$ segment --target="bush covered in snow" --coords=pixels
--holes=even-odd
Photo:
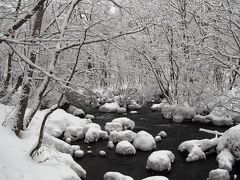
[[[102,130],[91,127],[87,130],[87,131],[85,135],[85,137],[84,142],[87,143],[91,142],[98,141],[98,139],[102,138],[103,139],[108,139],[108,133],[106,131],[102,131]]]
[[[129,142],[125,140],[124,141],[120,141],[116,146],[116,153],[126,155],[131,155],[136,153],[136,151],[133,145]]]
[[[159,150],[161,151],[156,151],[151,154],[148,158],[146,168],[149,169],[156,171],[163,171],[165,170],[170,171],[171,169],[171,163],[173,163],[175,158],[175,157],[171,151],[165,150]]]
[[[142,131],[138,132],[136,137],[133,143],[134,147],[137,149],[139,149],[143,151],[148,151],[152,150],[156,148],[156,144],[155,140],[152,135],[148,133],[145,131]]]

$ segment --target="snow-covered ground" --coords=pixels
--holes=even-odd
[[[48,126],[49,128],[51,123],[53,125],[52,129],[55,128],[53,134],[49,133],[50,132],[50,128],[45,132],[44,143],[41,149],[41,153],[33,159],[29,155],[31,151],[37,142],[38,138],[39,131],[43,117],[46,111],[38,112],[30,125],[29,129],[21,133],[21,138],[16,137],[16,136],[11,130],[6,127],[0,126],[0,173],[0,180],[31,180],[35,179],[42,180],[48,179],[55,180],[64,180],[69,179],[74,180],[78,180],[82,177],[86,177],[86,171],[78,164],[74,161],[71,155],[75,148],[60,140],[55,138],[54,136],[58,136],[58,133],[69,126],[74,125],[81,124],[85,124],[87,121],[75,117],[61,110],[56,110],[59,112],[55,112],[55,115],[50,117]],[[3,121],[10,116],[10,111],[11,113],[14,108],[0,104],[0,123],[2,124]],[[56,120],[60,117],[66,121],[62,124],[58,124],[61,122]],[[68,149],[66,153],[63,153],[58,150],[64,151],[66,147]],[[73,121],[77,119],[77,122]]]

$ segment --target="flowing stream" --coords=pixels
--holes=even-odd
[[[100,140],[97,142],[86,144],[81,141],[74,142],[73,144],[77,144],[81,146],[81,149],[85,151],[85,156],[82,158],[78,158],[74,159],[87,171],[87,180],[101,180],[106,172],[112,171],[116,171],[126,175],[130,176],[136,180],[140,180],[149,176],[158,175],[163,175],[167,177],[171,180],[205,180],[208,176],[210,170],[218,168],[218,165],[216,161],[216,154],[207,155],[207,159],[189,163],[185,161],[186,154],[180,153],[177,149],[181,142],[194,139],[213,138],[213,135],[198,131],[200,127],[212,130],[217,130],[223,133],[228,127],[217,127],[209,125],[186,123],[180,124],[172,123],[172,121],[163,118],[160,112],[151,112],[150,107],[146,107],[141,109],[138,114],[131,114],[129,113],[125,116],[135,121],[136,125],[134,131],[136,132],[144,130],[151,134],[155,137],[163,129],[168,135],[166,138],[162,138],[162,141],[157,143],[157,150],[171,150],[175,156],[175,161],[172,165],[172,170],[169,172],[162,172],[162,173],[146,170],[145,166],[146,166],[147,159],[151,152],[144,152],[137,150],[137,154],[130,156],[125,156],[116,154],[115,149],[109,149],[107,146],[107,140]],[[105,123],[111,121],[115,118],[124,116],[114,113],[99,113],[96,109],[91,112],[96,118],[92,121],[99,124],[104,128]],[[231,173],[231,177],[236,173],[240,178],[240,166],[238,162]],[[98,154],[100,150],[104,150],[108,156],[102,157]],[[86,154],[86,150],[91,150],[93,154]]]

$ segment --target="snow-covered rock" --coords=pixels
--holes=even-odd
[[[114,143],[112,141],[108,141],[108,148],[112,149],[113,147],[114,149]]]
[[[133,146],[137,149],[139,149],[143,151],[148,151],[152,150],[156,148],[156,144],[155,140],[152,135],[148,133],[145,131],[142,131],[138,132],[136,137],[133,143]]]
[[[173,122],[178,123],[182,123],[184,119],[183,115],[179,114],[177,114],[173,116]]]
[[[154,111],[161,111],[163,104],[161,103],[159,104],[154,104],[151,106],[151,110]]]
[[[211,139],[193,140],[185,141],[180,144],[178,148],[178,150],[182,152],[184,151],[188,151],[189,153],[187,158],[186,159],[187,162],[197,161],[198,160],[207,158],[204,152],[204,151],[208,150],[217,146],[219,140],[216,138],[212,139]]]
[[[156,136],[155,139],[156,142],[160,142],[162,138],[160,137],[162,136]]]
[[[99,111],[101,112],[108,113],[113,112],[117,112],[118,108],[120,108],[119,104],[116,102],[112,102],[114,103],[106,103],[103,105],[99,107]]]
[[[116,153],[126,155],[131,155],[136,153],[136,151],[133,145],[129,142],[125,140],[124,141],[120,141],[116,146]]]
[[[79,158],[84,156],[84,151],[82,150],[78,150],[74,152],[74,156],[78,158]]]
[[[103,179],[106,180],[135,180],[129,176],[124,175],[118,172],[107,172],[106,174],[105,172]]]
[[[146,168],[149,169],[156,171],[161,171],[166,170],[170,171],[171,169],[171,163],[173,163],[175,158],[174,154],[170,151],[166,150],[159,150],[161,151],[156,151],[151,154],[148,158]]]
[[[163,138],[167,137],[167,133],[164,131],[160,131],[158,134],[158,136],[161,136]]]
[[[216,159],[217,159],[217,160],[219,167],[219,168],[228,170],[229,171],[233,170],[232,169],[232,167],[235,163],[235,159],[234,157],[228,149],[225,149],[219,153]]]
[[[130,114],[137,114],[139,112],[137,111],[130,111]]]
[[[230,180],[230,176],[228,171],[223,169],[214,169],[216,170],[211,170],[209,173],[209,178],[208,176],[207,180]]]
[[[90,123],[88,124],[83,127],[83,131],[84,135],[85,135],[89,128],[93,128],[96,129],[101,130],[101,126],[98,124],[94,123]]]
[[[195,108],[193,107],[188,107],[177,105],[168,105],[166,104],[162,106],[162,112],[164,117],[168,119],[172,119],[176,115],[175,120],[178,120],[178,123],[182,118],[185,119],[192,119],[195,114],[196,116]]]
[[[108,137],[108,133],[106,131],[102,131],[102,130],[91,127],[90,127],[86,133],[85,136],[84,142],[87,143],[91,142],[98,141],[98,139],[102,138],[103,139],[107,139]]]
[[[115,143],[125,140],[130,141],[128,142],[133,142],[136,137],[136,133],[130,130],[127,130],[123,131],[119,131],[121,132],[114,131],[110,132],[109,138],[110,140],[111,141]]]
[[[208,116],[205,116],[197,114],[197,115],[194,116],[192,120],[192,122],[196,122],[205,123],[209,123],[212,121],[206,117]]]
[[[46,126],[45,128],[47,133],[55,137],[61,137],[68,126],[84,126],[87,124],[91,123],[91,120],[89,119],[82,119],[73,115],[68,113],[61,109],[58,109],[52,113],[49,117],[47,123],[46,121]]]
[[[91,120],[95,119],[94,115],[88,114],[86,114],[85,118],[87,119],[91,119]]]
[[[117,131],[118,132],[123,130],[122,124],[115,122],[107,122],[105,125],[104,130],[105,128],[105,132],[106,131],[109,133],[113,131]]]
[[[240,146],[240,140],[239,142],[240,136],[240,125],[235,125],[237,126],[232,127],[226,131],[224,133],[219,139],[219,142],[217,146],[217,152],[219,153],[225,149],[228,149],[235,158],[236,160],[240,160],[240,150],[239,152]]]
[[[135,100],[132,100],[128,106],[128,109],[132,111],[133,110],[138,110],[142,108],[142,106],[138,104]]]
[[[70,141],[75,141],[79,139],[83,139],[84,138],[83,127],[81,126],[70,126],[68,127],[67,127],[64,133],[64,139],[67,140],[65,139],[69,138],[72,140]]]
[[[232,118],[230,117],[232,116],[226,115],[221,115],[215,114],[211,112],[210,114],[205,117],[212,122],[215,126],[232,126],[234,123]]]
[[[102,156],[106,156],[107,155],[105,151],[101,150],[100,152],[99,150],[99,155]]]
[[[148,177],[141,180],[170,180],[166,177],[162,176],[150,176],[152,177]]]
[[[127,110],[125,110],[127,109],[122,107],[117,109],[117,113],[122,114],[122,113],[126,113]]]
[[[85,117],[85,112],[81,109],[76,109],[73,111],[73,115],[81,118]]]
[[[133,130],[135,126],[135,122],[128,118],[124,117],[119,117],[121,118],[116,118],[111,121],[114,123],[119,123],[124,127],[122,128],[126,130],[127,129]]]

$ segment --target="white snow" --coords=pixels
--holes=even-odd
[[[212,121],[208,118],[206,117],[208,116],[205,116],[197,114],[197,115],[194,116],[192,120],[192,122],[196,122],[205,123],[209,123]]]
[[[111,121],[114,123],[120,123],[122,125],[123,129],[126,129],[124,130],[128,129],[133,130],[135,126],[135,122],[128,118],[124,117],[119,117],[121,118],[116,118]]]
[[[155,139],[156,142],[160,142],[161,140],[161,136],[156,136]]]
[[[129,141],[130,142],[134,141],[134,140],[136,137],[136,133],[130,130],[127,130],[123,131],[119,131],[121,132],[114,131],[110,132],[109,139],[111,141],[115,143],[125,140]]]
[[[134,147],[137,149],[139,149],[143,151],[148,151],[152,150],[156,148],[156,144],[155,140],[152,135],[148,133],[145,131],[142,131],[138,132],[136,137],[133,143]]]
[[[109,133],[113,131],[117,131],[118,132],[123,130],[122,124],[115,122],[107,122],[105,125],[104,130],[105,128],[105,132],[106,131]]]
[[[162,103],[158,104],[154,104],[151,106],[151,110],[154,111],[161,111],[161,109],[163,105]]]
[[[211,170],[209,173],[209,178],[208,176],[207,180],[230,180],[230,176],[228,171],[223,169],[214,169],[216,170]]]
[[[108,113],[113,112],[117,112],[118,108],[120,108],[119,104],[116,102],[112,102],[114,103],[106,103],[103,105],[99,107],[99,111],[101,112]]]
[[[233,122],[233,118],[232,120],[231,116],[227,115],[222,115],[214,114],[212,111],[208,116],[207,114],[207,119],[208,119],[216,126],[226,126],[224,125],[228,126],[232,126],[234,124]]]
[[[170,180],[166,177],[162,176],[150,176],[152,177],[148,177],[141,180]]]
[[[71,145],[72,149],[73,147],[73,152],[78,151],[76,150],[80,150],[80,146],[78,145]]]
[[[218,165],[219,163],[219,168],[228,170],[229,171],[233,170],[232,169],[232,167],[235,163],[235,159],[231,152],[227,149],[225,149],[219,153],[216,159],[217,159]]]
[[[170,151],[166,150],[160,150],[152,153],[148,158],[146,168],[149,169],[156,171],[161,171],[166,170],[170,171],[171,169],[171,163],[173,163],[175,158],[174,154]]]
[[[79,158],[84,156],[84,151],[82,150],[76,150],[74,153],[75,157]]]
[[[135,180],[129,176],[124,175],[118,172],[108,172],[104,174],[104,178],[102,179],[107,180]]]
[[[137,114],[139,112],[137,111],[130,111],[130,114]]]
[[[98,139],[102,138],[103,139],[107,139],[108,137],[108,133],[105,131],[99,129],[93,128],[95,127],[90,127],[87,131],[85,135],[85,137],[84,142],[87,143],[91,142],[98,141]]]
[[[133,145],[129,142],[125,140],[124,141],[120,141],[116,146],[116,153],[126,155],[131,155],[136,153],[136,151]]]

